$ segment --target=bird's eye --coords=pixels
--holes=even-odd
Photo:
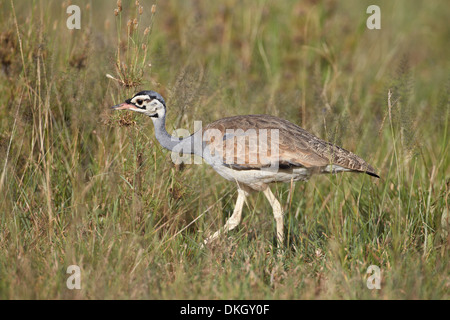
[[[140,105],[143,103],[143,100],[137,100],[137,104]]]

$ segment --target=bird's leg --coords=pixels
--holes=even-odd
[[[283,227],[284,229],[283,220],[283,213],[282,208],[279,202],[271,191],[269,187],[267,187],[263,192],[266,197],[271,205],[273,210],[274,217],[276,222],[277,238],[278,242],[277,240],[278,249],[282,247],[284,242],[284,232]]]
[[[244,203],[246,198],[247,192],[241,189],[238,189],[238,195],[235,207],[233,213],[229,219],[226,222],[223,228],[217,231],[211,236],[207,238],[204,242],[205,246],[207,244],[219,236],[222,232],[226,233],[231,230],[233,229],[240,223],[243,206]]]

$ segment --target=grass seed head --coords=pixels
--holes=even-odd
[[[127,21],[127,29],[129,36],[132,32],[132,28],[133,30],[132,25],[133,21],[130,19]]]

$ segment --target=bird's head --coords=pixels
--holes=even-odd
[[[129,110],[137,112],[144,114],[153,118],[163,118],[165,115],[165,108],[166,110],[165,102],[163,98],[159,93],[152,91],[141,91],[133,96],[133,97],[120,104],[113,106],[112,109],[119,110]]]

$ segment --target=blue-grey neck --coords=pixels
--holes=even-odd
[[[156,138],[161,145],[165,148],[171,151],[180,152],[187,154],[196,154],[202,156],[201,148],[195,148],[195,142],[198,142],[199,136],[201,144],[201,131],[199,135],[197,133],[185,138],[179,138],[171,135],[166,131],[165,124],[165,117],[160,118],[156,118],[152,117],[153,122],[155,129],[155,134]]]
[[[188,137],[184,138],[180,138],[170,135],[165,128],[165,116],[159,118],[152,117],[152,118],[155,129],[155,136],[159,143],[165,148],[178,154],[194,154],[201,157],[209,164],[214,167],[219,166],[223,166],[223,159],[220,152],[212,153],[207,144],[203,140],[203,131],[200,129]]]

